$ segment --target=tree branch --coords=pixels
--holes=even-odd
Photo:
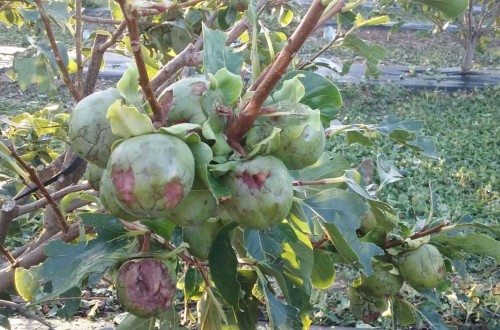
[[[136,17],[137,12],[134,8],[133,12],[126,0],[114,0],[119,4],[124,16],[127,25],[130,38],[130,43],[135,59],[139,75],[139,83],[147,100],[151,107],[154,116],[154,120],[159,124],[155,125],[160,127],[165,125],[166,118],[155,96],[149,80],[147,70],[142,53],[139,33],[138,31]]]
[[[75,0],[75,46],[76,58],[77,72],[76,76],[77,88],[80,92],[83,90],[83,72],[82,49],[82,0]]]
[[[47,321],[43,318],[28,310],[26,306],[9,301],[4,300],[0,300],[0,306],[7,307],[15,310],[26,317],[26,318],[35,320],[51,329],[55,329],[50,322]]]
[[[276,60],[271,66],[261,83],[256,87],[255,92],[238,117],[231,121],[226,133],[226,138],[230,146],[242,155],[246,154],[240,142],[243,137],[250,128],[257,117],[264,102],[286,71],[291,61],[310,34],[316,28],[317,17],[320,17],[325,9],[325,7],[320,0],[315,0],[302,20],[297,29],[290,38],[284,48],[279,54]]]
[[[81,93],[78,91],[70,77],[69,72],[62,59],[62,57],[57,46],[56,40],[53,32],[49,17],[43,5],[42,0],[35,0],[41,18],[44,24],[50,44],[54,53],[55,58],[62,76],[64,82],[67,87],[76,101],[81,101],[82,97]]]
[[[412,240],[424,237],[432,234],[439,233],[445,227],[449,224],[445,222],[433,228],[425,230],[423,230],[414,234],[409,237]],[[391,240],[393,241],[389,241],[385,242],[384,247],[385,249],[397,246],[402,245],[406,242],[403,240]]]
[[[29,173],[31,181],[36,184],[40,191],[49,202],[49,203],[53,208],[55,213],[56,213],[60,228],[63,232],[67,232],[68,228],[68,224],[67,224],[64,216],[59,208],[57,204],[48,192],[45,187],[43,183],[37,175],[35,170],[23,160],[17,152],[12,144],[9,148],[12,153],[12,157]]]

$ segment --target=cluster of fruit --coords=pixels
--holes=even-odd
[[[355,286],[349,288],[349,294],[351,309],[355,317],[366,322],[370,322],[374,321],[388,308],[387,301],[387,297],[393,297],[398,294],[404,282],[418,290],[426,290],[435,288],[445,277],[445,265],[443,257],[437,248],[430,244],[423,244],[414,249],[403,252],[393,258],[394,264],[386,263],[377,263],[374,268],[374,272],[369,277],[363,276]]]
[[[120,91],[113,88],[87,96],[74,108],[70,118],[69,139],[74,152],[89,162],[87,177],[92,186],[99,191],[100,200],[108,212],[117,217],[127,221],[146,219],[169,221],[182,228],[184,241],[188,243],[190,254],[201,259],[207,259],[210,247],[220,227],[228,221],[236,221],[241,227],[261,230],[278,224],[286,217],[292,206],[294,192],[292,179],[289,170],[298,170],[313,164],[323,155],[325,144],[325,134],[320,118],[320,112],[298,103],[279,102],[266,106],[266,113],[257,120],[246,136],[245,145],[250,154],[247,159],[237,159],[228,152],[221,152],[217,142],[209,138],[214,136],[213,129],[206,129],[206,123],[215,119],[224,126],[228,119],[216,111],[214,105],[211,84],[203,77],[191,77],[180,80],[169,87],[160,95],[159,100],[163,110],[168,110],[168,125],[198,125],[189,133],[200,135],[196,145],[211,150],[209,157],[217,156],[218,166],[228,165],[226,170],[212,177],[230,193],[223,198],[217,199],[204,171],[199,171],[200,165],[206,165],[192,151],[193,146],[182,138],[161,129],[150,131],[146,134],[134,134],[134,123],[124,115],[120,126],[129,125],[128,134],[117,135],[121,131],[112,125],[108,109],[113,108],[127,107],[126,100]]]

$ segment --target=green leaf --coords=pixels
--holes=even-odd
[[[312,109],[319,109],[322,115],[326,116],[328,118],[333,118],[340,110],[343,103],[341,95],[338,88],[332,81],[317,73],[309,71],[292,71],[285,75],[281,80],[276,89],[279,90],[283,82],[297,76],[305,89],[305,94],[299,102],[307,105]]]
[[[123,75],[119,80],[116,85],[116,87],[120,93],[121,96],[126,100],[126,104],[133,105],[138,108],[142,107],[141,106],[141,100],[138,93],[139,85],[138,81],[139,77],[137,66],[133,62],[127,69]]]
[[[227,68],[222,68],[218,70],[214,77],[217,84],[216,89],[222,96],[223,104],[227,106],[232,106],[236,100],[238,100],[241,94],[243,86],[243,82],[240,75],[235,74],[230,72]]]
[[[362,15],[359,12],[356,16],[354,24],[355,28],[359,28],[364,26],[368,26],[382,24],[386,24],[390,22],[390,18],[389,17],[384,15],[385,16],[374,17],[367,20],[364,19]]]
[[[119,323],[116,329],[117,330],[121,330],[142,329],[149,329],[151,324],[151,319],[155,320],[153,319],[155,318],[144,318],[136,316],[132,314],[128,313],[126,317]]]
[[[56,298],[74,287],[79,287],[84,279],[91,275],[100,276],[118,261],[115,256],[127,253],[125,249],[131,247],[129,240],[124,238],[127,233],[118,219],[112,216],[104,214],[82,214],[83,225],[95,227],[98,237],[88,241],[83,241],[77,244],[69,244],[57,239],[52,241],[44,248],[47,259],[43,264],[32,267],[28,270],[21,268],[16,268],[15,275],[15,283],[17,289],[24,299],[33,302]]]
[[[81,299],[77,298],[78,299],[68,299],[64,300],[64,306],[60,309],[58,311],[58,316],[68,319],[74,316],[80,307],[80,303]],[[62,294],[61,293],[61,297],[65,298],[68,297],[80,297],[82,293],[81,289],[78,287],[74,287]]]
[[[302,74],[298,74],[290,79],[284,80],[282,84],[280,89],[273,93],[272,98],[274,103],[285,101],[291,103],[298,103],[302,100],[305,95],[305,86],[301,83],[299,78],[304,77]]]
[[[159,129],[159,130],[168,134],[171,135],[175,136],[182,139],[187,135],[189,131],[195,130],[201,128],[201,126],[197,124],[187,123],[179,123],[181,124],[177,124],[167,127],[163,127]]]
[[[388,160],[385,155],[379,154],[377,156],[377,173],[380,179],[380,186],[379,191],[384,186],[391,183],[396,182],[404,178],[404,176],[402,175],[394,164],[394,163]]]
[[[330,252],[314,249],[314,266],[312,270],[311,277],[311,281],[313,286],[318,289],[326,289],[330,287],[334,282],[335,278],[335,272],[333,256]]]
[[[209,288],[207,288],[204,295],[198,302],[197,308],[198,312],[198,329],[203,330],[222,329],[222,321],[226,321],[224,312],[219,302],[217,301]]]
[[[370,75],[377,77],[377,73],[379,71],[376,66],[384,57],[386,52],[385,49],[377,45],[369,45],[357,36],[353,34],[348,34],[342,41],[341,45],[349,48],[355,51],[366,59],[367,63],[367,69],[366,74],[369,78]]]
[[[425,302],[420,304],[416,307],[412,306],[417,313],[427,322],[431,329],[438,330],[450,330],[456,328],[447,326],[444,322],[443,316],[437,313],[436,309],[436,305],[430,302]]]
[[[203,32],[204,50],[203,54],[204,58],[203,62],[204,66],[205,74],[216,74],[220,69],[225,68],[232,73],[238,75],[240,74],[243,63],[243,53],[236,53],[230,48],[226,46],[227,34],[219,30],[211,30],[203,24]]]
[[[274,126],[270,135],[265,138],[254,145],[249,147],[253,148],[250,151],[247,156],[250,158],[259,154],[269,154],[278,148],[280,144],[281,139],[280,138],[280,132],[283,130]],[[259,129],[257,126],[252,129]]]
[[[434,235],[431,237],[431,241],[439,244],[446,248],[454,249],[473,254],[489,256],[495,259],[497,263],[500,263],[500,242],[486,235],[472,232],[463,234],[450,236],[444,234]]]
[[[140,221],[142,225],[143,225],[149,229],[157,235],[161,236],[163,238],[168,241],[171,240],[173,231],[176,225],[169,221],[165,221],[167,220],[160,218],[158,219],[144,219]]]
[[[397,298],[392,301],[397,305],[395,306],[397,313],[397,318],[399,325],[403,326],[407,326],[415,323],[416,321],[415,314],[414,316],[413,309],[413,305],[405,299],[401,299]]]
[[[442,12],[447,18],[455,18],[459,16],[464,13],[468,6],[468,0],[414,0],[412,1],[422,3],[437,10]]]
[[[200,272],[197,268],[189,268],[184,276],[184,300],[187,301],[192,299],[196,300],[202,297],[203,291],[204,293],[205,283],[203,277]]]
[[[340,189],[333,188],[323,191],[314,196],[303,201],[302,206],[303,212],[310,218],[317,218],[335,247],[343,258],[348,262],[363,268],[366,275],[372,274],[371,258],[377,255],[383,255],[383,250],[379,247],[372,243],[359,241],[356,232],[360,225],[360,217],[366,210],[365,202],[357,196],[351,193]]]
[[[240,296],[241,289],[237,279],[237,271],[238,263],[236,255],[232,247],[229,232],[238,225],[235,223],[230,223],[220,229],[211,247],[208,259],[212,278],[218,291],[227,303],[231,305],[237,306]]]
[[[270,290],[268,281],[264,275],[259,271],[257,271],[260,290],[264,293],[267,315],[269,318],[270,328],[274,330],[285,329],[302,329],[303,326],[300,314],[300,310],[292,306],[285,304],[277,299]]]
[[[133,105],[129,106],[121,104],[122,100],[116,100],[109,108],[106,117],[110,121],[113,134],[118,135],[126,139],[131,137],[154,133],[154,127],[150,119],[146,114],[140,113],[138,109]]]

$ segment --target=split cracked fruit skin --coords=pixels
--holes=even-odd
[[[252,160],[240,164],[232,171],[227,174],[222,180],[226,187],[230,189],[232,197],[222,203],[230,217],[242,227],[246,228],[262,230],[278,224],[288,215],[293,201],[293,189],[292,178],[283,162],[274,156],[259,156]]]
[[[107,171],[113,187],[116,191],[116,202],[125,212],[138,217],[157,217],[168,216],[169,212],[179,204],[190,192],[195,176],[195,169],[194,158],[188,146],[178,138],[164,134],[158,133],[133,137],[123,141],[114,149],[108,162]],[[102,186],[105,177],[100,180]]]
[[[416,249],[404,252],[398,256],[397,262],[399,270],[405,281],[415,289],[431,289],[437,286],[445,277],[445,266],[443,257],[437,248],[430,244],[424,244]]]
[[[110,123],[106,116],[109,106],[117,100],[121,100],[121,96],[118,90],[113,87],[104,91],[97,92],[90,95],[81,100],[72,111],[69,122],[69,128],[68,135],[71,146],[76,154],[91,163],[96,165],[101,168],[105,168],[111,153],[111,145],[121,137],[112,133]]]
[[[120,266],[115,280],[115,284],[118,300],[128,312],[140,317],[150,317],[155,316],[170,309],[176,290],[175,274],[161,261],[153,258],[129,260]]]

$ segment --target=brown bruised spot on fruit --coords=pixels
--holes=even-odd
[[[130,166],[129,169],[125,171],[119,169],[113,166],[112,171],[112,178],[113,184],[124,202],[127,204],[137,203],[137,197],[133,194],[133,190],[135,182],[135,179],[133,170]]]
[[[199,96],[200,96],[206,91],[207,87],[206,83],[201,81],[197,82],[196,82],[190,85],[192,95]]]
[[[116,283],[118,299],[130,313],[138,316],[147,317],[156,315],[169,309],[171,306],[176,287],[170,276],[167,268],[161,261],[153,259],[142,259],[127,262],[120,267],[118,274]]]
[[[177,205],[183,200],[184,196],[184,188],[183,184],[177,181],[178,182],[171,182],[167,183],[164,187],[164,195],[168,208],[173,208]]]
[[[162,111],[164,112],[168,112],[171,108],[173,103],[173,92],[174,91],[170,90],[162,94],[158,101],[159,101],[160,106]]]
[[[266,179],[270,177],[270,173],[269,171],[263,172],[259,172],[255,174],[251,175],[253,174],[248,173],[248,171],[244,171],[239,177],[247,186],[250,190],[260,190],[264,184],[266,180]]]

